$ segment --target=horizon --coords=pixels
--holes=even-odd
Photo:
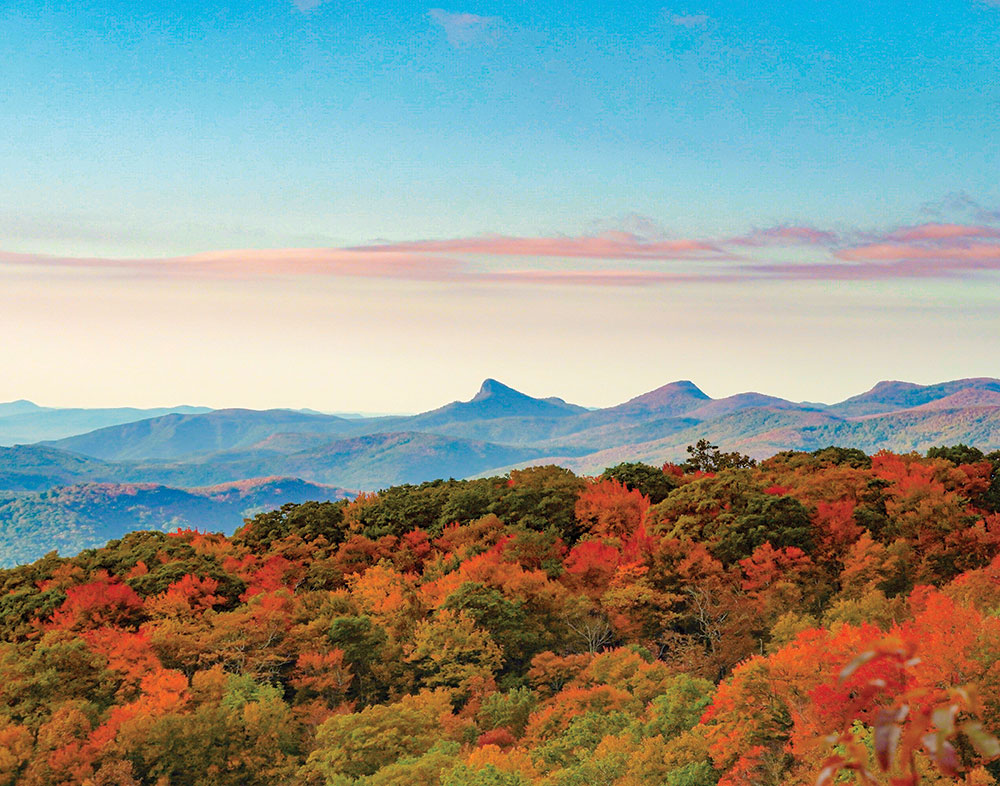
[[[495,377],[485,377],[476,389],[477,393],[450,399],[426,409],[390,412],[364,412],[347,409],[318,409],[310,405],[296,406],[288,405],[258,408],[236,405],[216,406],[190,403],[137,405],[118,404],[87,406],[40,403],[25,397],[9,400],[0,400],[0,406],[23,403],[44,409],[132,409],[153,410],[158,409],[201,408],[215,411],[224,410],[263,410],[267,409],[310,412],[349,418],[407,417],[423,413],[449,404],[470,401],[488,382],[495,382],[518,393],[537,399],[558,398],[569,404],[595,410],[617,406],[633,399],[673,385],[691,384],[714,401],[742,394],[760,394],[775,397],[798,404],[813,404],[821,406],[832,406],[859,395],[871,392],[883,384],[900,384],[927,387],[953,382],[990,380],[1000,382],[1000,378],[981,375],[960,377],[945,380],[941,379],[930,382],[917,382],[899,379],[880,379],[864,389],[855,391],[841,398],[824,400],[813,398],[793,399],[778,393],[761,390],[742,389],[720,395],[713,395],[695,380],[687,379],[675,379],[652,388],[632,394],[627,398],[598,406],[591,405],[572,400],[557,393],[541,394],[530,393]]]

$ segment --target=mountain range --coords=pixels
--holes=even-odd
[[[25,436],[24,443],[0,448],[0,492],[20,499],[19,528],[34,516],[45,526],[59,519],[50,505],[28,504],[35,496],[70,488],[142,484],[174,491],[176,500],[186,499],[181,491],[264,478],[293,478],[343,497],[342,489],[369,490],[439,478],[498,474],[530,464],[555,463],[589,475],[621,461],[638,460],[653,464],[684,460],[686,446],[704,438],[724,448],[763,458],[783,450],[815,450],[832,444],[865,450],[922,451],[936,445],[963,442],[987,450],[1000,448],[1000,379],[972,378],[925,385],[896,381],[880,382],[868,391],[834,404],[796,402],[752,391],[714,400],[690,381],[673,382],[612,407],[591,410],[556,398],[534,398],[488,378],[470,400],[452,402],[431,411],[409,416],[345,417],[308,410],[207,409],[203,408],[72,410],[42,408],[24,400],[0,405],[0,444],[13,432]],[[196,492],[185,514],[152,513],[141,522],[160,528],[175,519],[205,523],[202,495]],[[0,507],[0,536],[11,527],[10,507]],[[100,520],[99,505],[93,504],[88,515]],[[215,528],[235,527],[231,516]],[[77,424],[79,433],[65,433]]]

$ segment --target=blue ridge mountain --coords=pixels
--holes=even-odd
[[[210,408],[186,406],[147,409],[127,408],[102,408],[96,409],[43,407],[23,399],[0,404],[0,446],[9,446],[17,444],[28,444],[46,440],[56,440],[98,429],[170,414],[197,414],[209,412]]]
[[[883,381],[876,384],[871,390],[829,407],[830,411],[843,416],[854,417],[865,415],[885,413],[914,408],[938,400],[943,399],[959,392],[972,390],[979,391],[1000,392],[1000,380],[992,378],[968,378],[924,386],[902,381]]]
[[[350,432],[356,422],[333,415],[316,414],[284,409],[259,410],[239,409],[222,409],[199,414],[171,414],[108,427],[60,440],[45,442],[50,446],[107,460],[178,459],[186,457],[251,446],[279,432],[297,432],[313,434],[336,435]]]

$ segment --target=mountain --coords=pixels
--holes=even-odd
[[[403,422],[407,428],[426,427],[450,423],[508,418],[565,418],[588,411],[583,407],[570,404],[559,398],[535,398],[522,393],[493,379],[486,379],[474,397],[468,402],[456,401],[434,410],[406,418]]]
[[[877,383],[871,390],[829,407],[829,410],[841,416],[852,417],[874,414],[879,414],[914,408],[965,391],[977,391],[1000,392],[1000,380],[992,378],[971,378],[950,381],[926,386],[897,381],[885,381]]]
[[[706,403],[685,413],[687,417],[707,420],[737,412],[751,409],[764,408],[779,410],[817,411],[824,408],[820,406],[797,403],[776,397],[753,392],[748,392],[731,396],[721,399],[710,400]]]
[[[259,476],[286,475],[335,486],[370,489],[446,476],[463,477],[525,463],[556,462],[584,472],[599,471],[610,462],[640,460],[656,463],[684,460],[686,446],[702,439],[761,458],[786,449],[810,450],[832,444],[865,449],[924,450],[935,444],[964,441],[988,449],[1000,447],[1000,379],[974,378],[925,385],[894,381],[877,383],[870,391],[832,405],[799,403],[753,391],[714,400],[689,380],[675,381],[611,407],[591,411],[558,398],[533,398],[491,378],[484,381],[474,397],[416,415],[349,419],[306,411],[226,409],[194,414],[172,414],[119,425],[33,447],[18,454],[0,453],[0,489],[36,490],[82,482],[144,482],[184,488]]]
[[[0,418],[15,415],[21,415],[29,413],[37,412],[44,409],[33,402],[23,399],[9,402],[0,402]]]
[[[544,455],[542,450],[501,445],[418,432],[386,432],[330,442],[291,453],[264,453],[258,450],[239,450],[227,451],[178,462],[146,462],[123,465],[123,473],[132,480],[164,483],[183,487],[225,482],[266,474],[288,475],[315,482],[366,490],[439,478],[461,477]]]
[[[80,435],[45,443],[50,446],[106,460],[180,459],[189,456],[249,447],[280,432],[300,432],[331,435],[342,434],[356,428],[356,422],[330,415],[312,414],[294,410],[278,409],[260,411],[243,409],[223,409],[200,414],[172,414],[101,429]]]
[[[335,500],[351,496],[345,490],[289,478],[263,478],[232,484],[184,490],[155,484],[92,483],[59,487],[40,493],[0,493],[0,568],[31,561],[55,549],[65,555],[74,554],[85,548],[94,548],[139,528],[166,531],[187,528],[230,533],[247,517],[292,502]]]
[[[985,450],[1000,449],[1000,379],[974,378],[923,385],[897,381],[880,382],[867,392],[832,405],[796,402],[752,391],[714,400],[689,380],[673,382],[614,406],[592,411],[557,398],[533,398],[493,379],[486,379],[474,397],[412,416],[348,418],[308,411],[227,409],[198,412],[169,412],[43,443],[0,448],[0,536],[9,539],[5,547],[0,540],[0,559],[20,559],[52,549],[80,548],[135,527],[197,526],[208,529],[228,528],[262,500],[275,505],[343,489],[369,490],[442,478],[497,474],[522,465],[556,463],[580,473],[595,474],[618,462],[639,460],[655,465],[686,459],[686,447],[700,439],[762,459],[782,450],[813,450],[835,444],[864,450],[925,451],[931,446],[964,442]],[[6,424],[54,414],[28,401],[0,403],[0,433]],[[253,478],[288,477],[271,496]],[[102,410],[94,417],[135,417],[143,411]],[[63,411],[63,422],[94,422],[78,412]],[[225,490],[206,491],[222,483]]]
[[[634,415],[645,413],[673,416],[681,415],[713,400],[691,381],[684,380],[671,383],[631,399],[603,412]]]
[[[0,404],[0,445],[29,444],[47,440],[56,440],[97,429],[161,416],[173,413],[190,414],[209,412],[209,408],[188,406],[148,409],[123,408],[88,409],[74,408],[55,408],[41,407],[29,401],[19,400]]]
[[[56,486],[91,481],[111,480],[121,474],[119,469],[100,460],[40,445],[19,445],[12,447],[0,447],[0,491],[42,491]]]

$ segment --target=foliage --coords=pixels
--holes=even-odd
[[[290,784],[294,786],[592,786],[713,786],[846,783],[854,776],[879,784],[994,784],[1000,713],[1000,518],[991,502],[998,458],[961,445],[933,450],[928,457],[827,448],[813,453],[784,452],[756,465],[704,443],[684,468],[621,464],[592,479],[551,466],[512,471],[507,477],[402,486],[346,502],[293,505],[254,517],[233,537],[191,531],[134,533],[68,559],[55,555],[0,573],[0,784],[99,786]]]

